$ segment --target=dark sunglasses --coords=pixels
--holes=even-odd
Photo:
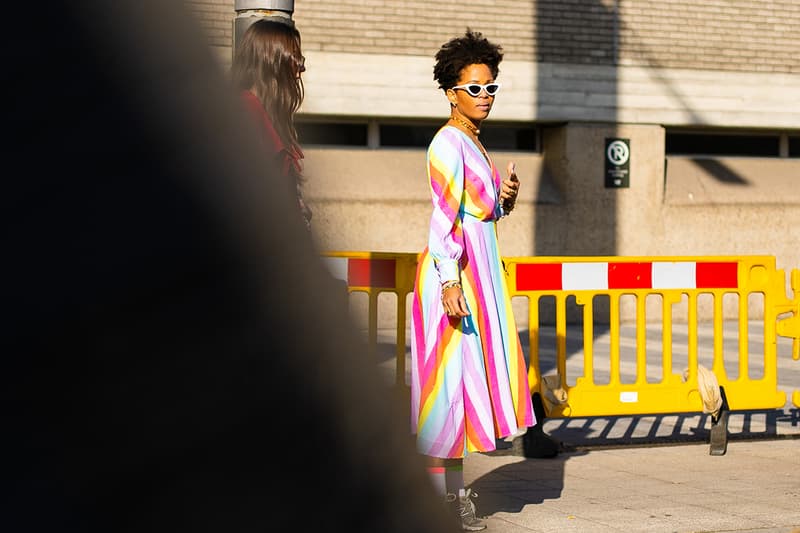
[[[498,92],[500,88],[500,83],[493,82],[485,85],[475,83],[455,86],[451,89],[461,89],[466,91],[470,96],[475,97],[479,96],[482,90],[485,90],[489,96],[494,96]]]

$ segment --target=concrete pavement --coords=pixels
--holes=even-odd
[[[520,440],[494,452],[470,454],[465,460],[465,481],[479,495],[475,501],[479,515],[487,517],[488,533],[608,532],[727,532],[800,533],[800,410],[791,403],[791,392],[800,388],[800,362],[790,359],[790,340],[779,338],[779,388],[787,393],[787,402],[782,409],[731,412],[728,421],[728,443],[725,455],[709,455],[710,417],[701,413],[682,413],[609,417],[545,419],[542,424],[545,433],[563,444],[564,450],[552,459],[524,458]],[[379,332],[379,366],[386,371],[387,380],[394,381],[394,348],[390,332]],[[708,348],[707,325],[701,328],[701,346]],[[623,350],[634,350],[635,340],[624,338]],[[764,353],[757,341],[749,347],[752,354]],[[572,358],[580,358],[580,350],[575,350],[566,362],[569,370]]]
[[[605,532],[733,532],[800,533],[800,410],[787,402],[783,409],[729,413],[728,443],[725,455],[710,455],[709,441],[711,421],[708,415],[693,413],[641,416],[544,419],[543,430],[566,449],[553,459],[524,458],[519,439],[506,448],[485,454],[470,454],[465,460],[465,481],[479,494],[476,503],[480,514],[487,517],[490,533]]]
[[[735,439],[730,441],[725,456],[710,456],[707,443],[696,442],[671,445],[580,447],[549,459],[528,459],[503,451],[468,456],[465,461],[465,480],[478,495],[475,501],[479,514],[487,517],[487,533],[608,532],[739,532],[800,533],[800,438],[775,438],[753,440]]]
[[[545,419],[542,424],[544,431],[566,449],[553,459],[530,459],[523,456],[519,439],[514,444],[490,453],[469,455],[465,461],[465,480],[477,494],[478,513],[487,517],[490,533],[607,532],[729,532],[800,533],[800,410],[787,401],[783,409],[731,412],[728,421],[728,443],[725,455],[710,455],[710,417],[701,413],[607,417]],[[788,393],[800,383],[781,379],[781,388]]]

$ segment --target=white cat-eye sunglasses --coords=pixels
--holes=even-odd
[[[484,89],[489,96],[494,96],[499,90],[501,86],[499,83],[493,82],[483,85],[475,83],[460,85],[452,87],[453,90],[458,89],[465,90],[470,96],[475,97],[479,96],[482,90]]]

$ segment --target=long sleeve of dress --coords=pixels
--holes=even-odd
[[[435,262],[441,283],[460,279],[459,262],[464,249],[463,234],[461,227],[461,220],[464,190],[464,169],[462,144],[457,138],[455,132],[443,132],[435,137],[428,150],[427,157],[427,169],[433,204],[429,234],[428,247]]]

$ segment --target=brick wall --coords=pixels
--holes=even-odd
[[[783,73],[800,73],[800,2],[793,0],[576,0],[498,0],[469,3],[462,0],[439,0],[435,3],[421,0],[296,0],[294,18],[303,35],[304,49],[334,52],[370,53],[432,56],[445,40],[462,32],[469,25],[503,46],[507,59],[560,63],[646,66],[650,67]],[[184,0],[188,8],[199,20],[213,47],[229,47],[232,39],[233,0]]]
[[[235,15],[234,6],[234,0],[184,0],[184,3],[187,8],[196,18],[206,34],[210,45],[218,47],[230,47],[232,42],[232,26]]]
[[[620,39],[621,61],[627,64],[670,68],[713,69],[784,73],[800,73],[800,6],[798,0],[702,0],[623,0],[621,10]]]

